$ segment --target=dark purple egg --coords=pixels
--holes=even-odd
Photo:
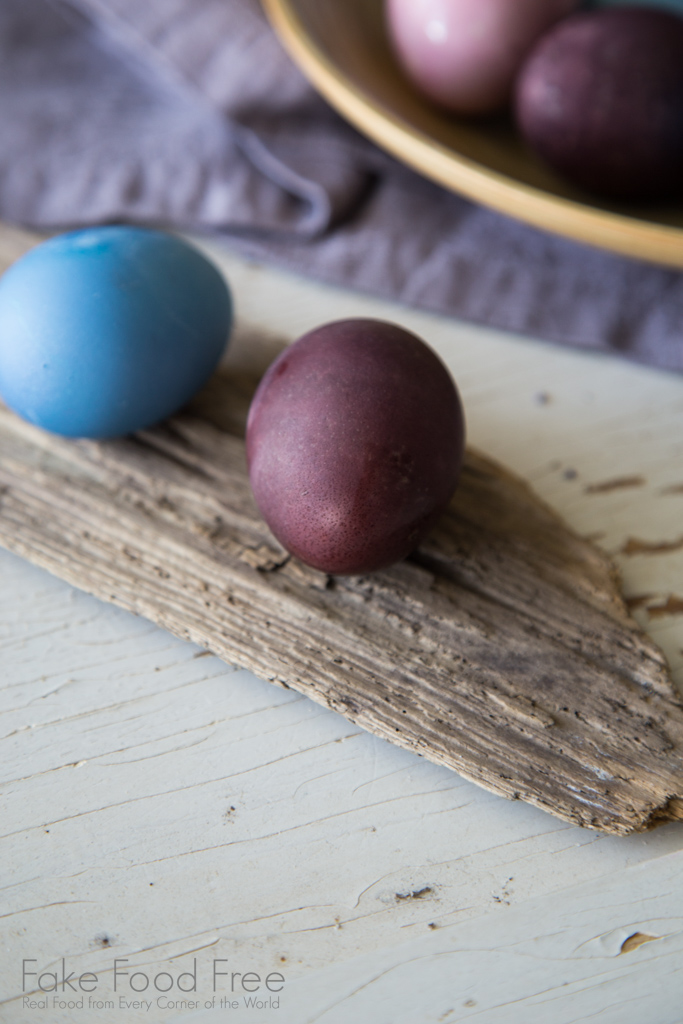
[[[580,187],[619,200],[663,199],[683,189],[683,18],[669,12],[642,7],[622,7],[576,14],[553,28],[537,43],[519,75],[516,91],[516,111],[519,128],[530,146],[548,163]]]
[[[250,409],[247,428],[247,455],[251,484],[259,509],[275,536],[288,551],[315,568],[334,574],[360,574],[386,567],[409,554],[445,509],[456,485],[461,468],[464,444],[464,420],[457,390],[444,364],[420,338],[395,325],[375,320],[357,319],[329,323],[307,334],[282,353],[262,379]]]

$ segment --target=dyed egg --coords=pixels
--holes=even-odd
[[[538,37],[552,24],[575,8],[580,0],[385,0],[389,33],[399,60],[408,76],[423,93],[444,107],[463,114],[482,114],[496,111],[509,100],[515,77],[524,59]]]
[[[517,118],[521,133],[542,158],[576,184],[607,197],[625,200],[665,198],[683,189],[683,18],[665,11],[627,6],[577,14],[556,26],[535,46],[518,79],[516,102]]]
[[[171,234],[131,227],[109,226],[83,230],[54,237],[32,250],[11,267],[0,280],[0,396],[19,416],[51,432],[74,437],[107,438],[149,427],[176,411],[206,382],[221,357],[231,328],[232,306],[229,290],[218,269],[195,248]]]
[[[327,573],[352,574],[371,572],[394,563],[410,553],[444,510],[457,483],[463,457],[464,421],[457,390],[445,366],[420,338],[393,324],[360,319],[329,323],[309,333],[281,354],[265,374],[251,405],[247,425],[247,456],[253,493],[263,517],[285,548],[306,563]]]

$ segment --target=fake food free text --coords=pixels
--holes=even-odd
[[[68,969],[66,959],[62,957],[60,970],[50,969],[39,971],[36,959],[22,960],[22,992],[43,993],[68,997],[73,994],[102,992],[106,989],[115,993],[139,994],[146,993],[153,994],[173,992],[182,993],[200,993],[204,984],[211,993],[223,992],[238,993],[279,993],[284,989],[285,977],[280,971],[259,972],[251,970],[243,971],[233,970],[231,962],[225,958],[215,958],[199,972],[197,958],[193,959],[192,970],[165,969],[161,970],[139,969],[132,967],[129,958],[116,958],[104,978],[93,972],[78,973]]]

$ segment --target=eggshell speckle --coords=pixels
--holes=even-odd
[[[464,421],[458,393],[445,366],[421,339],[396,325],[365,318],[329,323],[309,333],[281,354],[265,375],[251,405],[247,428],[247,454],[251,484],[258,506],[274,534],[289,551],[308,564],[328,573],[353,574],[375,571],[407,556],[443,511],[457,482],[463,457]]]
[[[521,134],[542,159],[579,186],[603,196],[620,200],[662,200],[683,191],[683,18],[667,11],[626,6],[576,14],[553,28],[536,44],[518,79],[516,89],[516,115]]]
[[[194,247],[174,236],[141,228],[109,226],[63,234],[37,246],[10,268],[0,281],[0,396],[18,415],[47,430],[66,436],[100,438],[121,435],[153,425],[181,407],[209,378],[223,352],[231,326],[232,308],[229,290],[217,268]]]
[[[481,114],[498,110],[509,99],[515,76],[529,50],[544,30],[576,7],[578,0],[386,0],[387,25],[396,53],[407,74],[423,93],[443,106],[463,114]]]

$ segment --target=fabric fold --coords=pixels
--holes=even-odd
[[[195,3],[129,4],[132,16],[162,10],[164,19],[127,19],[122,0],[2,0],[0,16],[0,217],[42,229],[124,219],[184,227],[312,238],[355,207],[367,187],[368,173],[338,139],[351,131],[331,114],[290,64],[262,18],[248,6],[227,48],[209,14],[230,12],[230,4],[199,0]],[[224,92],[222,106],[186,76],[187,51],[180,55],[174,39],[180,29],[171,16],[191,7],[204,32],[190,40],[194,63],[213,40],[212,60],[230,65],[232,53],[241,54],[241,39],[252,39],[252,52],[277,64],[248,104],[237,87]],[[270,88],[282,106],[279,114],[271,108]],[[309,144],[316,117],[319,123],[315,146]],[[170,47],[168,59],[155,41]]]
[[[360,136],[323,102],[284,53],[256,0],[2,0],[0,7],[0,219],[41,229],[58,229],[102,222],[123,221],[221,233],[227,244],[252,257],[325,280],[504,329],[596,351],[612,352],[662,368],[683,371],[683,274],[586,247],[534,229],[472,204],[419,177]]]

